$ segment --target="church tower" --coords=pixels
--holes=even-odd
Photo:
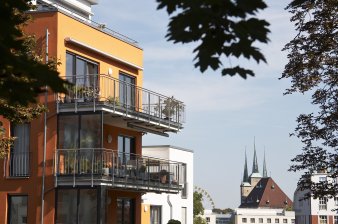
[[[253,189],[256,185],[257,185],[257,183],[261,180],[262,176],[259,172],[257,157],[255,143],[255,139],[254,141],[254,156],[253,161],[252,174],[250,176],[250,183]]]
[[[245,153],[245,161],[244,168],[243,179],[241,185],[241,203],[244,202],[247,197],[251,191],[251,184],[249,182],[248,170],[247,165],[247,161],[246,150]]]

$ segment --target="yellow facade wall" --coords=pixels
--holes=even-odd
[[[142,204],[141,207],[141,224],[150,224],[150,204]]]
[[[61,64],[58,69],[61,75],[65,75],[66,63],[65,59],[66,55],[66,50],[89,59],[95,62],[99,63],[99,74],[107,74],[110,67],[113,72],[112,77],[117,78],[120,71],[121,71],[136,78],[136,85],[142,87],[143,71],[124,64],[115,60],[106,57],[89,50],[75,45],[66,43],[65,38],[69,37],[98,50],[106,53],[140,67],[143,67],[143,50],[109,35],[99,30],[71,18],[59,12],[57,14],[57,57]]]

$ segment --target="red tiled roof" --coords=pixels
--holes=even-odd
[[[291,207],[293,206],[293,202],[291,200],[281,189],[274,181],[271,177],[267,177],[269,178],[262,178],[250,193],[246,199],[240,206],[240,208],[281,208]]]

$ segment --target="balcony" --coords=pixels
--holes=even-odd
[[[112,188],[132,191],[166,193],[177,193],[182,189],[182,185],[185,181],[184,178],[184,167],[182,163],[142,156],[134,154],[119,153],[115,150],[90,148],[91,149],[57,149],[55,155],[55,186],[92,186],[104,185]]]
[[[30,152],[10,152],[9,157],[5,157],[4,160],[4,174],[6,177],[13,178],[26,178],[30,176]]]
[[[57,94],[57,113],[70,112],[78,112],[101,111],[105,114],[109,114],[115,117],[121,117],[128,128],[137,129],[141,131],[164,135],[168,134],[165,132],[176,132],[182,129],[185,118],[185,105],[173,97],[168,97],[123,81],[121,81],[110,76],[102,75],[91,75],[64,77],[70,82],[75,85],[68,87],[67,94]]]

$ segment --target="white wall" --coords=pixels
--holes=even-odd
[[[165,159],[178,162],[184,162],[187,166],[187,197],[182,199],[181,193],[177,194],[164,194],[148,193],[142,196],[143,202],[145,204],[155,205],[162,206],[162,223],[165,224],[170,220],[170,207],[168,201],[169,200],[172,205],[172,218],[178,220],[182,221],[182,207],[187,207],[187,215],[186,219],[188,224],[193,224],[193,151],[173,146],[167,146],[144,146],[142,150],[142,155],[147,156]]]
[[[279,224],[291,224],[295,223],[295,212],[293,211],[285,211],[282,209],[265,209],[257,208],[259,209],[253,208],[255,209],[244,208],[246,209],[239,208],[235,210],[235,224],[276,224],[276,219],[280,220],[279,221]],[[255,219],[255,223],[251,222],[251,218]],[[243,222],[243,218],[246,218],[246,222]],[[268,219],[271,219],[271,223],[268,223]],[[258,219],[263,219],[262,222],[258,222],[261,221]],[[288,223],[284,223],[284,220],[288,221],[286,222]]]

